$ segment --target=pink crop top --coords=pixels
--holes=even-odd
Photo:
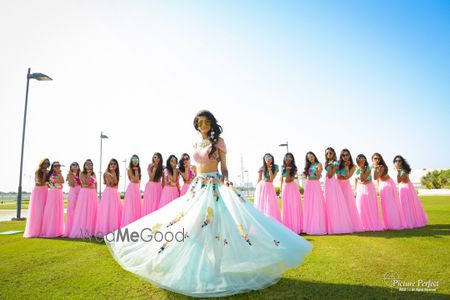
[[[210,158],[209,155],[212,146],[210,143],[206,143],[206,145],[202,145],[202,143],[198,143],[194,145],[194,151],[192,156],[196,163],[201,164],[208,163],[206,162],[217,160],[215,161],[219,161],[220,159],[217,151]],[[223,139],[219,137],[219,138],[215,146],[217,150],[218,148],[219,149],[225,153],[227,153],[227,151],[225,143]]]

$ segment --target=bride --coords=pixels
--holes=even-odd
[[[235,190],[229,180],[226,159],[227,148],[224,141],[220,136],[222,129],[211,112],[204,110],[198,113],[194,120],[194,128],[201,133],[202,139],[195,144],[193,156],[198,165],[198,175],[192,182],[188,192],[160,209],[106,236],[105,241],[113,256],[122,267],[161,288],[194,297],[220,297],[264,288],[276,283],[286,269],[298,266],[312,247],[309,243],[274,219],[267,217],[254,207],[252,203]],[[221,174],[217,171],[220,162]]]

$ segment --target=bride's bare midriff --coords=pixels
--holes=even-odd
[[[202,164],[200,164],[197,166],[197,170],[199,174],[203,173],[218,172],[218,162],[216,161],[209,161],[209,162]]]

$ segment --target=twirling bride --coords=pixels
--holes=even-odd
[[[276,283],[286,269],[298,266],[312,247],[308,242],[274,219],[267,217],[253,206],[253,204],[237,192],[229,181],[226,160],[227,149],[224,141],[220,136],[222,129],[211,112],[205,110],[199,112],[194,119],[194,128],[201,133],[202,139],[196,143],[193,156],[197,164],[198,175],[192,182],[188,192],[160,209],[106,236],[105,241],[113,256],[122,267],[159,287],[179,293],[196,297],[212,297],[225,296],[264,288]],[[220,162],[221,174],[217,171]]]

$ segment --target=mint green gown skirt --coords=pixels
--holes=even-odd
[[[233,188],[220,183],[218,173],[199,174],[192,182],[188,192],[156,211],[143,217],[124,227],[105,236],[105,242],[116,261],[126,270],[135,274],[157,286],[174,292],[196,297],[220,297],[264,288],[277,283],[284,271],[289,268],[297,267],[312,248],[311,244],[274,219],[266,216],[253,206],[253,204]]]

